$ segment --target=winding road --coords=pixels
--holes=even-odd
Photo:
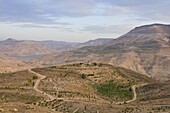
[[[130,100],[123,102],[113,102],[113,104],[121,104],[130,103],[136,100],[137,98],[136,88],[141,87],[147,85],[146,83],[142,83],[144,84],[134,85],[130,88],[132,88],[133,96],[134,97]]]
[[[48,97],[50,100],[51,101],[57,98],[53,96],[49,94],[48,94],[43,91],[39,89],[38,88],[39,85],[41,81],[42,80],[46,78],[46,76],[40,74],[35,72],[30,69],[28,71],[36,75],[38,78],[35,82],[33,89],[38,92]]]
[[[41,81],[42,80],[46,78],[46,76],[40,74],[35,72],[30,69],[28,71],[36,75],[38,78],[35,82],[33,89],[38,92],[46,96],[51,100],[49,101],[52,101],[56,99],[61,99],[67,101],[74,101],[72,99],[68,100],[66,100],[63,98],[59,98],[55,97],[52,95],[48,94],[43,91],[39,89],[38,88],[39,85]],[[136,88],[138,87],[142,87],[142,86],[146,85],[146,83],[144,84],[134,85],[130,88],[132,88],[133,96],[133,98],[132,99],[125,102],[114,102],[111,104],[121,104],[130,103],[136,100],[137,98]]]

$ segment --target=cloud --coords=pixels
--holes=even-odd
[[[91,32],[95,34],[97,33],[98,34],[122,34],[129,31],[130,28],[131,30],[131,26],[129,25],[94,25],[92,26],[88,26],[84,27],[83,31],[86,31]]]
[[[3,22],[11,23],[18,22],[28,22],[44,24],[57,24],[56,22],[59,18],[64,17],[73,17],[84,16],[88,16],[90,11],[95,3],[93,0],[89,1],[81,0],[73,0],[75,1],[69,0],[27,0],[0,0],[0,21]]]
[[[24,22],[41,23],[47,24],[46,23],[50,24],[51,23],[55,23],[55,20],[51,19],[49,15],[48,14],[48,13],[37,11],[37,7],[38,8],[36,4],[34,4],[33,0],[28,1],[24,0],[16,0],[18,1],[10,0],[1,0],[0,3],[0,21],[3,22],[9,23]]]
[[[51,26],[38,24],[22,24],[20,25],[15,25],[13,26],[17,26],[25,28],[54,28],[58,29],[62,27],[56,26]]]
[[[63,22],[55,22],[55,24],[44,24],[30,23],[14,23],[11,25],[16,26],[17,26],[25,28],[59,28],[64,27],[69,25],[73,25],[71,23]]]
[[[126,14],[124,14],[128,16],[129,14],[134,16],[138,16],[138,17],[150,19],[152,20],[167,21],[169,22],[170,16],[166,16],[169,15],[170,15],[170,11],[169,13],[170,7],[169,8],[170,1],[168,0],[162,0],[164,1],[160,0],[113,0],[115,1],[111,0],[106,0],[102,2],[105,3],[109,4],[109,5],[114,7],[115,6],[120,7],[120,9],[127,9],[127,10]],[[110,11],[110,9],[107,10]],[[112,10],[113,12],[115,11],[113,10]]]
[[[74,29],[66,26],[69,24],[61,23],[57,23],[60,25],[53,25],[39,24],[38,24],[24,23],[20,24],[13,24],[13,26],[16,26],[24,28],[32,28],[30,29],[35,28],[39,28],[43,29],[47,28],[47,29],[51,28],[49,29],[56,29],[62,31],[72,32],[76,30]]]
[[[97,16],[95,15],[102,16],[118,16],[123,15],[129,18],[133,17],[137,17],[145,19],[164,21],[169,22],[170,16],[169,7],[170,1],[168,0],[163,0],[165,1],[159,0],[0,0],[0,22],[9,23],[24,23],[41,24],[45,24],[49,25],[50,24],[61,25],[60,23],[60,19],[66,17],[73,18],[89,16]]]

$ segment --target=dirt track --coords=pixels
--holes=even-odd
[[[140,84],[138,85],[133,85],[132,88],[133,94],[133,98],[132,99],[125,102],[113,102],[113,104],[121,104],[130,103],[136,100],[137,98],[136,88],[139,87],[141,87],[147,84]]]
[[[34,87],[33,86],[34,90],[35,90],[40,93],[43,94],[49,98],[50,100],[51,101],[57,98],[44,92],[38,89],[38,87],[41,81],[42,80],[46,78],[46,76],[39,74],[35,72],[30,69],[29,72],[30,72],[36,75],[38,78],[35,82]]]
[[[46,96],[50,99],[50,101],[54,100],[55,99],[61,99],[67,101],[75,101],[73,100],[66,100],[63,98],[58,98],[46,93],[45,92],[38,89],[38,87],[41,81],[42,80],[46,78],[46,76],[40,74],[35,72],[30,69],[29,68],[29,72],[30,72],[36,75],[38,78],[35,83],[33,88],[38,92],[45,95]],[[133,98],[132,99],[125,102],[114,102],[111,104],[121,104],[130,103],[136,100],[137,98],[136,88],[139,87],[146,85],[147,84],[138,84],[140,85],[136,85],[132,86],[133,96]],[[110,102],[105,102],[103,103],[107,104]]]

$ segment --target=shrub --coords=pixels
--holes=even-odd
[[[56,66],[52,66],[51,68],[56,68]]]
[[[81,78],[85,79],[86,77],[86,75],[85,74],[81,74]]]
[[[39,78],[36,76],[31,77],[34,79],[32,80],[35,80]]]

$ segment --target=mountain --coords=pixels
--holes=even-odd
[[[121,53],[118,57],[112,59],[110,63],[111,63],[117,66],[121,66],[141,73],[146,74],[152,77],[155,77],[161,79],[169,79],[170,75],[169,67],[170,65],[170,25],[156,24],[151,24],[153,25],[149,25],[138,27],[132,30],[126,34],[114,40],[107,46],[105,47],[113,47],[118,46],[121,48],[130,48],[125,53]]]
[[[18,40],[10,38],[7,39],[3,41],[0,41],[0,59],[4,60],[3,61],[1,64],[1,67],[0,72],[7,72],[14,68],[14,66],[18,67],[16,65],[20,64],[25,66],[27,62],[27,61],[31,61],[34,59],[40,58],[49,54],[60,54],[61,52],[72,51],[82,47],[90,45],[97,46],[105,44],[107,42],[111,41],[111,39],[98,39],[84,43],[65,42],[63,41],[54,41],[50,40],[44,41],[24,40]],[[17,68],[20,70],[20,67]],[[63,57],[61,56],[63,59],[64,57],[63,55]],[[19,63],[18,61],[19,59],[20,61]],[[24,61],[25,62],[20,62],[22,61]],[[11,63],[13,65],[10,65]],[[7,63],[5,63],[6,61]],[[10,64],[8,65],[6,64]],[[36,65],[35,63],[34,65]],[[15,68],[14,70],[16,70]],[[30,64],[29,65],[30,67]],[[32,67],[32,64],[31,65]]]
[[[117,66],[123,67],[155,78],[161,80],[165,80],[170,79],[170,69],[169,71],[170,63],[170,25],[156,24],[151,24],[153,25],[148,25],[137,27],[126,34],[121,36],[116,39],[113,39],[104,45],[96,46],[91,45],[82,47],[68,52],[64,52],[57,54],[48,55],[40,59],[32,61],[35,63],[46,65],[50,65],[67,63],[82,62],[87,62],[91,61],[108,63]]]
[[[64,51],[69,50],[73,48],[75,48],[73,47],[79,43],[72,42],[58,41],[48,40],[50,41],[46,40],[48,41],[40,41],[39,43],[53,50]]]
[[[83,43],[68,42],[60,41],[46,40],[48,41],[42,41],[24,40],[18,40],[10,38],[7,39],[3,41],[0,41],[0,53],[4,55],[11,56],[29,56],[40,55],[44,55],[48,54],[61,52],[66,51],[74,50],[85,46],[99,46],[104,45],[112,40],[113,39],[108,39],[100,38],[95,40],[91,40],[87,42]]]
[[[114,39],[111,38],[97,38],[99,39],[91,40],[87,41],[87,42],[79,44],[82,46],[102,46],[108,43],[112,40]]]
[[[42,54],[47,54],[52,52],[52,50],[35,41],[27,40],[23,40],[21,41],[13,39],[10,38],[10,39],[5,40],[0,42],[0,53],[11,57],[14,56],[30,56]]]
[[[53,65],[66,64],[80,62],[97,62],[108,63],[117,66],[123,67],[158,79],[161,80],[166,80],[170,79],[170,69],[169,71],[170,63],[170,25],[156,24],[146,25],[137,27],[125,34],[115,39],[101,39],[91,40],[87,42],[83,43],[74,43],[58,41],[30,41],[26,40],[20,41],[13,39],[9,39],[0,42],[0,55],[3,56],[9,56],[7,57],[15,56],[18,58],[39,58],[30,60],[29,64],[34,65],[39,65],[46,66]]]
[[[19,41],[11,38],[0,42],[0,99],[0,112],[33,112],[37,113],[42,112],[73,112],[96,113],[100,112],[105,113],[111,113],[116,112],[121,113],[130,112],[135,113],[166,112],[170,111],[170,67],[170,25],[154,24],[152,25],[148,25],[135,28],[126,34],[116,39],[99,39],[93,40],[83,43],[76,43],[52,41],[33,41],[25,40]],[[20,60],[24,58],[29,60]],[[10,57],[18,58],[18,60],[13,58]]]
[[[156,45],[165,46],[168,44],[170,44],[170,25],[156,24],[151,24],[153,25],[148,25],[137,27],[126,34],[114,40],[113,40],[111,44],[114,45],[122,45],[126,46],[130,45],[141,46],[152,46]]]

